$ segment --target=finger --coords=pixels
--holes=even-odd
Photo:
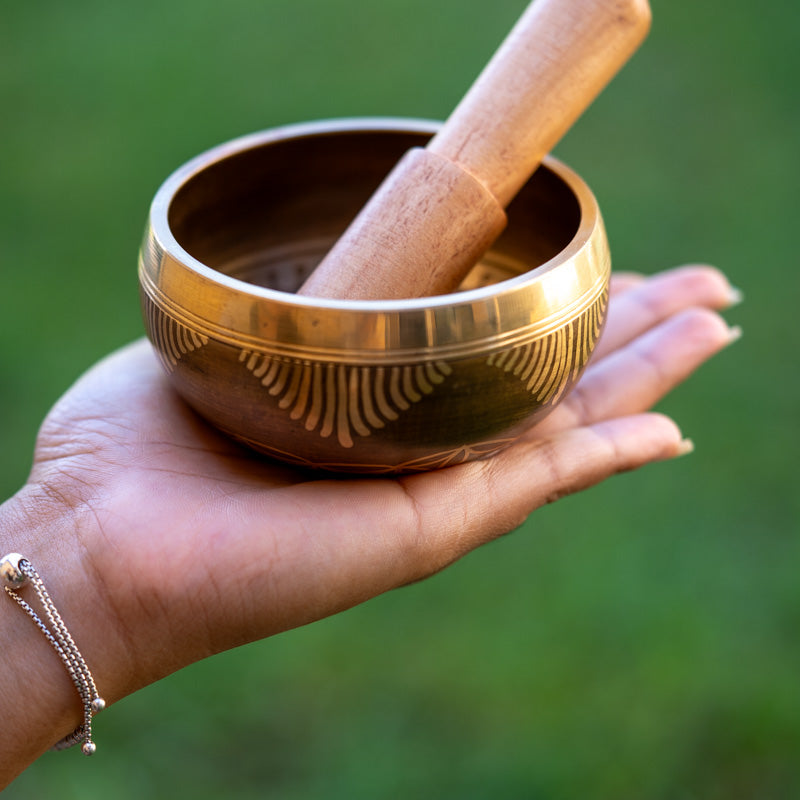
[[[737,302],[740,296],[720,271],[710,266],[685,266],[666,271],[653,276],[634,286],[629,283],[627,291],[618,292],[610,302],[607,321],[594,353],[593,360],[597,361],[676,313],[693,306],[715,309],[724,309]]]
[[[409,552],[411,560],[407,568],[412,575],[422,577],[443,567],[477,546],[517,527],[538,507],[596,484],[617,473],[635,469],[649,463],[675,457],[691,451],[693,445],[684,439],[675,423],[663,415],[650,413],[605,421],[595,425],[568,430],[545,439],[522,441],[489,460],[462,465],[440,473],[440,486],[421,475],[406,479],[407,490],[414,500],[420,519],[427,519],[425,536]]]
[[[692,308],[675,315],[625,346],[589,367],[573,390],[553,413],[534,429],[536,436],[571,427],[592,424],[602,420],[646,411],[684,380],[697,368],[716,353],[738,339],[741,334],[740,328],[732,328],[715,312],[706,309]]]
[[[620,271],[612,273],[609,286],[609,293],[610,297],[616,296],[634,287],[642,284],[647,278],[644,274],[628,271],[624,272]]]

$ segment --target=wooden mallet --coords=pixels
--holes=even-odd
[[[370,300],[421,297],[453,291],[505,227],[505,208],[547,154],[639,46],[649,30],[651,15],[647,0],[537,0],[529,6],[461,102],[427,147],[409,150],[298,292],[315,297]]]

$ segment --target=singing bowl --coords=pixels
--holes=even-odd
[[[558,403],[579,378],[600,333],[606,312],[610,259],[603,223],[593,194],[573,170],[548,157],[508,208],[508,228],[454,294],[392,301],[338,301],[293,294],[404,152],[427,141],[437,128],[435,122],[389,119],[359,119],[311,123],[269,130],[227,143],[193,159],[168,178],[154,197],[139,261],[141,299],[147,333],[172,384],[189,405],[221,431],[268,456],[305,467],[361,473],[399,473],[433,469],[488,456],[510,444]]]

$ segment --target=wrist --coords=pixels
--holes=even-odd
[[[109,700],[118,698],[119,690],[109,678],[120,672],[113,664],[120,649],[100,599],[100,591],[83,556],[82,538],[91,523],[77,507],[70,507],[65,497],[51,494],[34,485],[26,487],[0,507],[0,556],[16,551],[22,554],[38,571],[77,646],[97,679],[99,692]],[[74,730],[83,720],[83,707],[75,687],[58,655],[36,624],[3,592],[0,596],[0,635],[5,646],[0,649],[0,699],[6,708],[18,709],[12,724],[0,731],[0,788],[56,742]],[[32,587],[25,586],[18,593],[39,612],[40,608]]]

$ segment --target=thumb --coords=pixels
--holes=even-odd
[[[468,463],[440,473],[438,482],[426,480],[424,474],[405,479],[406,489],[414,499],[420,514],[426,518],[425,551],[416,567],[419,573],[433,572],[482,544],[519,526],[536,508],[599,483],[615,474],[691,452],[693,444],[683,438],[676,424],[665,415],[645,413],[604,421],[588,426],[570,429],[545,438],[527,437],[489,460]]]

